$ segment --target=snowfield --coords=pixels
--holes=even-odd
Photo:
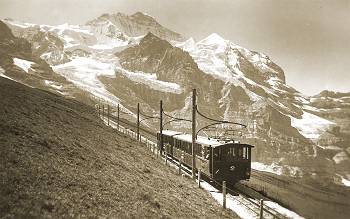
[[[348,186],[346,187],[350,187],[350,180],[346,179],[342,177],[342,181],[343,185]]]
[[[283,171],[284,169],[288,171],[288,176],[295,177],[299,177],[303,175],[303,171],[298,167],[290,166],[281,166],[275,163],[270,164],[272,165],[268,165],[258,162],[252,162],[251,164],[251,168],[255,170],[263,172],[267,172],[272,173],[278,175],[283,175]]]
[[[48,80],[46,80],[43,82],[47,85],[48,85],[57,90],[61,90],[63,87],[64,86],[56,82]]]
[[[115,67],[117,73],[119,73],[125,76],[131,80],[135,82],[144,84],[150,87],[155,90],[158,90],[164,92],[174,93],[179,94],[183,92],[183,90],[179,84],[168,82],[158,80],[156,74],[147,73],[141,72],[132,72],[117,66],[118,67]]]
[[[290,116],[291,120],[291,125],[299,130],[300,133],[307,138],[312,139],[318,139],[321,134],[326,131],[328,127],[334,123],[330,121],[310,113],[304,111],[304,112],[301,119],[300,119]]]
[[[29,69],[31,69],[31,65],[35,63],[27,60],[26,60],[18,58],[13,58],[14,64],[23,70],[27,73],[29,72]]]
[[[87,91],[91,93],[98,98],[102,98],[111,103],[115,105],[119,103],[119,99],[108,91],[102,83],[98,80],[98,76],[104,76],[115,77],[114,64],[106,63],[100,61],[96,59],[89,57],[77,57],[70,62],[55,66],[53,66],[53,70],[63,76],[68,80],[74,84],[82,89]]]

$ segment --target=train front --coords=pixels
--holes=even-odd
[[[211,163],[210,167],[212,175],[212,178],[220,182],[225,181],[228,183],[233,184],[241,180],[246,180],[250,178],[251,164],[251,150],[253,146],[246,144],[235,143],[231,142],[233,143],[228,143],[216,146],[211,148]]]

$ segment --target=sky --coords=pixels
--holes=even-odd
[[[0,0],[0,19],[9,18],[33,23],[54,25],[63,23],[82,24],[104,13],[115,13],[119,12],[130,14],[140,11],[148,13],[164,26],[187,37],[194,37],[197,41],[214,32],[235,43],[251,50],[265,53],[276,63],[284,69],[287,84],[308,95],[314,95],[325,89],[343,92],[350,92],[350,0],[213,0],[64,0]]]

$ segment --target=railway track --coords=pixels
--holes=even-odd
[[[257,218],[260,217],[260,200],[270,201],[270,199],[243,184],[238,183],[235,185],[228,185],[227,189],[227,193],[231,195],[237,201],[255,214]],[[278,212],[267,205],[263,205],[263,218],[274,219],[283,219],[287,217]],[[155,145],[157,141],[156,134],[150,130],[140,126],[139,130],[142,137]],[[119,126],[132,132],[136,133],[137,128],[136,124],[122,118],[119,118]],[[215,182],[206,177],[207,178],[206,182],[212,186],[220,191],[222,184],[218,182]],[[118,125],[118,118],[112,114],[109,119],[110,124],[117,128]],[[192,175],[190,167],[180,169],[185,173],[190,176]],[[171,163],[175,166],[179,165],[178,161],[167,157],[167,161]],[[102,118],[107,124],[107,118]],[[165,159],[163,155],[160,156]]]

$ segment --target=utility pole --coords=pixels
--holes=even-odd
[[[108,118],[108,125],[109,127],[110,113],[110,105],[108,103],[107,107],[108,113],[107,120]]]
[[[99,102],[98,107],[98,113],[100,119],[101,116],[101,104]]]
[[[139,119],[140,115],[140,106],[138,102],[137,107],[137,141],[141,140],[140,139],[139,127],[140,125],[140,117]]]
[[[159,143],[159,147],[161,154],[163,150],[163,138],[162,134],[163,130],[163,116],[162,118],[163,114],[163,103],[161,99],[160,102],[160,126],[159,130],[160,128]]]
[[[193,89],[192,102],[192,178],[195,179],[195,150],[196,132],[196,111],[197,107],[196,102],[196,89]]]
[[[117,126],[119,132],[119,114],[120,108],[119,110],[119,105],[118,103],[117,112]]]
[[[105,113],[104,110],[105,112],[105,107],[103,103],[102,106],[102,118],[104,121]]]

